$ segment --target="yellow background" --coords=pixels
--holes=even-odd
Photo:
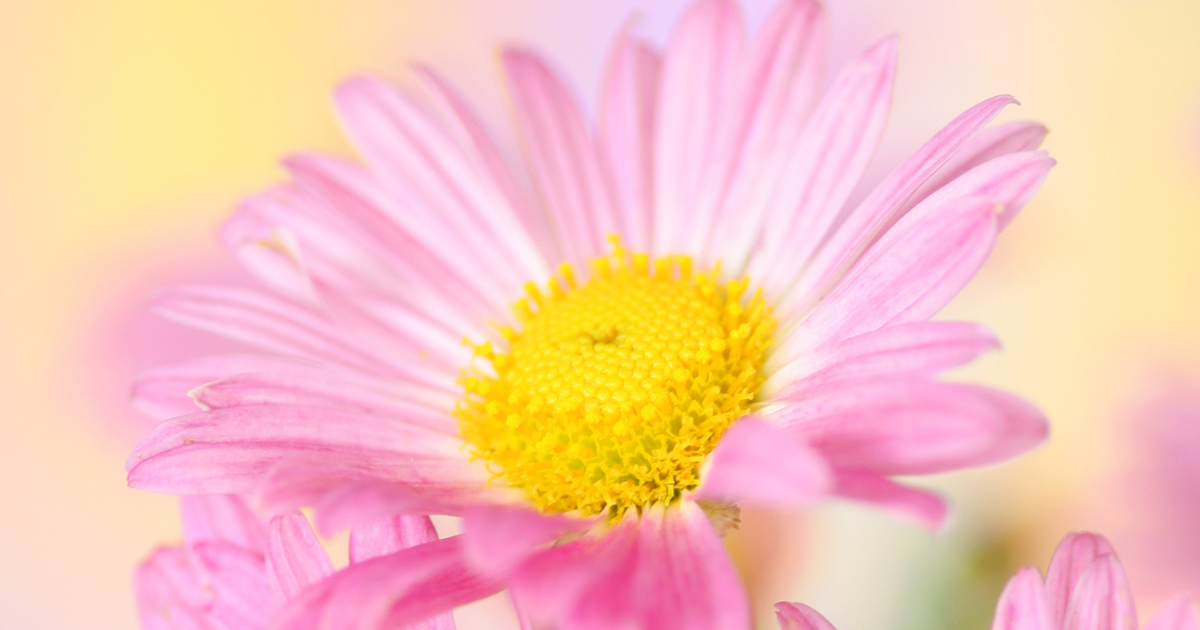
[[[173,500],[124,488],[123,457],[146,424],[123,407],[129,377],[153,359],[170,358],[165,339],[179,333],[144,316],[144,304],[157,287],[185,279],[227,277],[231,266],[212,243],[212,231],[240,197],[279,179],[276,158],[300,148],[344,152],[326,97],[339,78],[358,70],[401,76],[405,59],[421,59],[439,68],[468,94],[511,154],[515,154],[494,53],[501,42],[525,42],[550,55],[591,103],[607,44],[628,14],[641,10],[640,29],[661,43],[683,2],[482,0],[199,2],[9,0],[0,4],[0,534],[0,628],[130,628],[136,625],[128,584],[131,568],[153,545],[179,536]],[[957,523],[939,540],[882,516],[849,506],[822,508],[810,522],[749,514],[747,527],[731,543],[748,570],[760,605],[780,596],[815,604],[843,630],[908,626],[932,614],[938,600],[913,581],[983,552],[982,575],[1006,574],[1012,564],[1045,564],[1056,540],[1069,528],[1103,526],[1087,517],[1095,483],[1118,448],[1107,431],[1116,408],[1135,397],[1138,376],[1157,361],[1191,362],[1200,352],[1200,4],[1190,0],[1006,0],[1002,2],[831,0],[836,61],[895,30],[902,34],[901,67],[890,137],[879,160],[893,162],[961,110],[992,93],[1011,92],[1025,104],[1003,116],[1042,119],[1053,131],[1046,145],[1060,162],[1040,195],[1004,236],[992,260],[946,315],[981,321],[997,330],[1007,348],[959,374],[1014,390],[1039,403],[1054,423],[1050,443],[1015,464],[939,479],[957,503]],[[771,3],[753,2],[745,10],[756,25]],[[983,622],[990,618],[992,593],[983,599]],[[187,337],[188,347],[203,348],[203,337]]]

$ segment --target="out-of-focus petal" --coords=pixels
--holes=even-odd
[[[266,559],[266,573],[272,590],[282,600],[294,598],[306,587],[333,573],[333,566],[327,554],[316,537],[306,518],[299,511],[273,518],[269,526],[270,536]]]
[[[870,504],[913,522],[932,532],[938,532],[945,524],[948,514],[948,509],[944,500],[935,493],[897,483],[880,474],[864,471],[837,471],[835,491],[837,495],[852,500]]]
[[[288,370],[302,364],[296,361],[263,355],[238,354],[209,356],[151,368],[138,376],[133,386],[132,401],[135,407],[152,418],[163,420],[196,412],[199,408],[187,393],[201,385],[229,376],[251,372]]]
[[[1046,578],[1046,586],[1054,616],[1056,628],[1064,628],[1071,595],[1079,579],[1095,560],[1105,556],[1115,555],[1113,548],[1103,536],[1085,532],[1068,534],[1058,545],[1048,568]]]
[[[1137,617],[1131,591],[1123,570],[1115,555],[1110,554],[1097,557],[1080,576],[1071,592],[1063,630],[1138,630]]]
[[[1198,630],[1200,627],[1195,610],[1190,599],[1186,596],[1181,595],[1173,599],[1153,616],[1143,630]]]
[[[1021,570],[1009,580],[997,603],[992,630],[1061,630],[1054,623],[1049,601],[1041,575],[1036,568],[1029,567]]]
[[[884,474],[927,474],[999,462],[1023,453],[1044,440],[1048,429],[1044,416],[1030,404],[1010,394],[978,386],[913,379],[900,379],[834,390],[826,394],[790,403],[769,418],[792,429],[826,457],[836,469],[866,470]]]
[[[355,564],[310,587],[288,605],[273,627],[283,630],[338,630],[407,627],[428,620],[457,606],[494,594],[505,588],[502,580],[474,573],[461,563],[460,539],[452,537],[408,548],[401,551]]]
[[[244,549],[265,553],[268,539],[268,533],[261,518],[251,509],[244,498],[236,495],[210,494],[180,497],[180,514],[185,543],[190,545],[205,541],[222,541]]]
[[[352,565],[374,558],[390,554],[417,545],[432,542],[438,539],[438,535],[430,518],[426,515],[408,515],[400,514],[370,520],[354,526],[351,530],[349,546],[349,557]]]
[[[775,605],[776,615],[780,630],[835,630],[834,626],[824,617],[812,608],[800,603],[779,602]]]
[[[585,531],[597,524],[598,518],[585,519],[568,516],[549,516],[524,506],[496,506],[475,507],[464,515],[463,549],[467,559],[476,569],[486,572],[510,571],[539,547],[553,542],[568,533]]]
[[[777,506],[802,507],[815,502],[832,488],[831,473],[823,457],[788,430],[779,428],[751,417],[740,420],[728,429],[712,452],[700,486],[690,498],[699,501],[760,504]]]

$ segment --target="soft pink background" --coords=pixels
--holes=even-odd
[[[171,281],[239,277],[212,242],[212,231],[240,196],[277,180],[276,159],[296,148],[345,152],[329,111],[327,94],[338,78],[359,70],[402,77],[405,59],[421,59],[442,70],[470,96],[509,151],[516,155],[494,53],[502,42],[524,42],[550,55],[590,102],[609,40],[629,14],[640,11],[639,29],[661,43],[683,1],[433,0],[158,3],[9,0],[0,4],[0,492],[0,628],[134,628],[130,568],[154,545],[178,537],[173,499],[125,489],[122,459],[147,424],[124,405],[128,383],[135,371],[162,360],[218,349],[221,342],[156,321],[143,312],[149,295]],[[779,597],[809,602],[845,630],[944,624],[945,576],[978,574],[986,589],[1013,564],[1043,564],[1066,529],[1105,525],[1086,504],[1108,500],[1095,486],[1121,448],[1109,428],[1116,408],[1139,396],[1130,376],[1162,358],[1185,363],[1200,355],[1200,171],[1197,158],[1200,99],[1200,4],[1181,0],[1006,0],[997,2],[830,0],[837,62],[893,30],[902,33],[902,61],[891,134],[878,159],[890,164],[956,113],[992,93],[1011,92],[1025,104],[1004,115],[1045,120],[1053,131],[1047,145],[1060,162],[1042,193],[1006,235],[987,268],[952,306],[947,316],[980,320],[998,331],[1007,349],[960,374],[1021,392],[1045,408],[1055,425],[1051,443],[1019,463],[939,480],[958,504],[958,522],[941,539],[857,507],[823,507],[807,522],[751,514],[731,545],[745,566],[760,607]],[[758,24],[771,3],[756,1],[745,7],[751,23]],[[481,622],[492,609],[480,607],[463,615]]]

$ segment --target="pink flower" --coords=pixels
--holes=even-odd
[[[1112,539],[1123,549],[1126,568],[1135,583],[1139,601],[1163,602],[1183,586],[1191,592],[1200,592],[1200,539],[1197,534],[1200,517],[1200,382],[1196,376],[1175,368],[1164,368],[1153,375],[1151,391],[1120,417],[1119,432],[1120,448],[1107,475],[1098,481],[1092,504],[1093,517],[1103,518]]]
[[[1034,566],[1023,569],[1010,579],[999,599],[992,630],[1137,630],[1138,624],[1132,595],[1121,564],[1107,540],[1097,534],[1071,533],[1059,545],[1051,561],[1045,581]],[[1200,626],[1190,602],[1186,597],[1179,596],[1157,613],[1146,626],[1145,630],[1197,630]],[[781,630],[834,630],[832,624],[814,610],[802,604],[780,603],[775,606]]]
[[[157,311],[170,318],[259,346],[270,356],[216,356],[152,372],[136,386],[139,406],[168,419],[142,441],[128,461],[131,486],[174,493],[254,493],[275,509],[313,506],[319,527],[329,530],[397,513],[462,515],[465,534],[349,568],[307,590],[285,611],[282,628],[308,628],[320,618],[404,625],[507,588],[535,620],[573,628],[739,628],[750,622],[745,596],[720,539],[742,502],[794,508],[830,495],[873,503],[937,528],[946,512],[939,497],[891,479],[1005,461],[1037,445],[1047,433],[1041,413],[1013,395],[974,385],[938,382],[937,375],[998,346],[992,334],[971,323],[927,321],[977,272],[1001,230],[1029,200],[1054,162],[1037,148],[1046,130],[1024,122],[983,129],[1013,98],[990,98],[959,115],[857,203],[848,203],[880,139],[891,103],[897,44],[891,37],[865,52],[824,88],[824,9],[813,0],[785,0],[747,43],[736,4],[709,0],[690,8],[662,54],[628,31],[618,37],[605,75],[596,130],[548,64],[526,50],[508,49],[503,56],[537,200],[529,199],[468,107],[438,74],[418,65],[419,96],[366,77],[349,80],[334,95],[341,121],[366,165],[308,154],[284,161],[294,180],[249,200],[221,231],[222,242],[275,293],[205,286],[174,289],[157,300]]]
[[[265,521],[259,518],[240,497],[232,495],[209,495],[200,497],[183,497],[181,505],[185,544],[179,547],[160,547],[135,571],[134,586],[141,626],[145,630],[265,630],[284,605],[307,587],[333,573],[333,566],[302,513],[293,512]],[[399,516],[358,526],[351,532],[350,561],[355,565],[408,548],[438,540],[429,517]],[[430,630],[453,630],[455,624],[448,613],[418,627]]]

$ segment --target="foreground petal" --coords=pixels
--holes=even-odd
[[[1028,567],[1021,570],[1009,580],[997,603],[992,630],[1061,630],[1058,626],[1054,625],[1052,613],[1042,577],[1036,568]]]
[[[802,507],[813,503],[831,489],[831,474],[823,458],[791,432],[753,418],[744,418],[731,426],[722,437],[711,454],[700,486],[690,498],[697,501],[761,504],[792,507]]]
[[[598,524],[599,518],[584,519],[566,515],[548,516],[528,507],[492,505],[473,508],[464,515],[464,554],[474,568],[489,573],[508,572],[538,548],[553,542],[568,533],[585,531]]]
[[[918,379],[899,379],[839,389],[788,404],[769,419],[794,430],[839,469],[872,471],[884,474],[928,474],[1000,462],[1027,451],[1043,441],[1048,430],[1044,416],[1030,404],[1005,392],[967,384],[943,383]]]
[[[408,627],[467,603],[492,595],[505,587],[501,580],[473,572],[462,564],[459,537],[452,537],[408,548],[401,551],[355,564],[310,587],[287,606],[274,627],[280,630],[364,630],[382,628]]]
[[[702,510],[692,502],[684,501],[678,507],[649,509],[639,518],[637,540],[609,571],[598,575],[570,613],[564,625],[576,630],[607,630],[613,628],[653,628],[667,630],[726,630],[749,627],[750,618],[747,600],[738,576],[722,544]]]
[[[863,471],[837,471],[835,491],[837,495],[849,499],[870,504],[913,522],[932,532],[939,532],[945,523],[948,515],[948,509],[944,500],[938,495],[930,491],[911,487],[897,483],[880,474]]]

